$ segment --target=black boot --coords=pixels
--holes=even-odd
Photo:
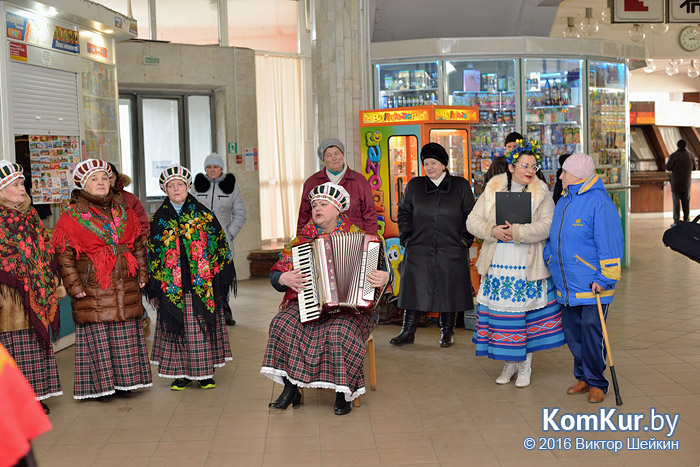
[[[341,392],[336,392],[336,399],[334,405],[334,411],[335,415],[343,415],[347,414],[351,411],[352,407],[352,402],[345,400],[345,394]]]
[[[440,347],[451,347],[454,341],[454,337],[456,318],[457,312],[444,312],[439,314],[439,323],[441,328]]]
[[[301,393],[297,387],[290,382],[287,378],[283,378],[285,387],[278,399],[270,403],[269,404],[269,408],[275,409],[284,410],[291,404],[295,409],[299,407],[301,400]]]
[[[414,343],[415,332],[417,324],[419,320],[421,312],[412,310],[405,310],[404,313],[402,329],[398,335],[390,340],[390,344],[398,346],[401,346],[405,344],[410,344]]]

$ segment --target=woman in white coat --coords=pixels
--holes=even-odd
[[[489,181],[467,220],[467,228],[470,233],[484,240],[477,263],[477,269],[482,278],[478,296],[478,318],[473,337],[477,355],[505,361],[504,369],[496,380],[497,384],[507,384],[517,370],[516,387],[527,387],[530,383],[532,352],[557,347],[565,344],[559,306],[556,300],[556,292],[542,254],[549,234],[554,208],[554,204],[547,185],[536,176],[540,154],[537,142],[520,139],[516,148],[507,153],[508,172],[495,176]],[[531,192],[531,223],[496,225],[496,192]]]

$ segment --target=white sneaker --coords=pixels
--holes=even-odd
[[[531,373],[531,369],[532,353],[528,353],[525,360],[521,362],[518,362],[518,375],[515,384],[516,387],[521,388],[526,387],[530,385]]]
[[[516,371],[518,366],[517,362],[506,361],[502,372],[500,376],[495,380],[497,384],[508,384],[512,378]]]

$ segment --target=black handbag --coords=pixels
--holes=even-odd
[[[700,225],[698,222],[700,219],[700,214],[691,222],[679,222],[667,230],[663,236],[663,244],[697,262],[700,262]]]

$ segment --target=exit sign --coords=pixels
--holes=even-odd
[[[227,149],[228,154],[235,154],[238,152],[237,147],[237,142],[228,142],[228,151]]]
[[[143,63],[147,65],[160,65],[160,58],[158,57],[152,57],[144,56],[143,59]]]

